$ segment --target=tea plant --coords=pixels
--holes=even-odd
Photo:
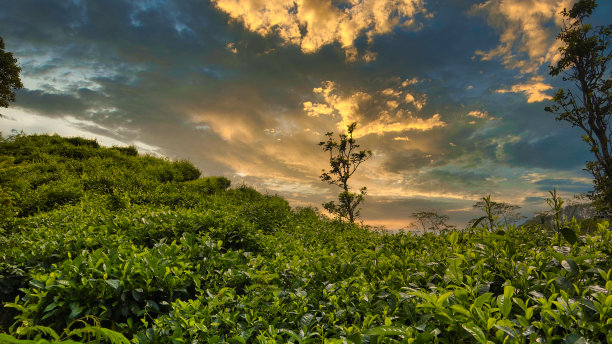
[[[11,179],[19,209],[0,235],[0,343],[72,343],[76,342],[145,343],[496,343],[604,343],[612,341],[612,235],[608,221],[597,220],[588,235],[565,236],[564,229],[581,234],[580,222],[561,222],[561,235],[554,237],[540,226],[498,226],[493,213],[466,230],[432,234],[390,233],[326,218],[311,208],[291,209],[285,200],[242,186],[230,190],[226,178],[183,178],[169,181],[150,171],[173,169],[173,162],[128,154],[115,148],[98,147],[90,140],[35,136],[19,136],[0,142],[0,151],[13,158],[21,172]],[[57,183],[74,186],[80,196],[67,202],[47,203],[48,208],[33,207]],[[93,172],[104,165],[103,173]],[[22,144],[34,151],[20,149]]]

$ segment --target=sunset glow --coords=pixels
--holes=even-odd
[[[358,122],[354,135],[362,149],[372,150],[374,156],[360,167],[352,180],[355,189],[365,185],[369,191],[362,212],[364,222],[396,229],[408,226],[412,212],[430,209],[449,216],[451,223],[461,227],[478,214],[471,206],[482,196],[490,193],[493,200],[519,205],[525,217],[546,208],[547,191],[555,187],[564,198],[593,189],[589,174],[581,169],[592,158],[577,129],[554,120],[554,116],[543,111],[564,81],[548,76],[548,66],[559,59],[556,37],[563,24],[558,12],[572,5],[572,0],[464,0],[442,1],[418,0],[284,0],[52,1],[8,0],[0,13],[0,36],[20,62],[24,87],[17,92],[17,101],[1,111],[0,130],[5,137],[13,130],[95,138],[104,145],[135,145],[141,153],[190,160],[206,175],[225,175],[235,185],[248,184],[265,193],[282,195],[295,206],[317,206],[336,197],[338,189],[319,181],[320,172],[328,166],[328,157],[318,145],[327,132],[343,132],[349,123]],[[596,23],[608,21],[612,14],[612,3],[601,1],[592,21]]]

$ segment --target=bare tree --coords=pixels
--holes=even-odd
[[[421,211],[410,214],[411,216],[417,220],[424,232],[425,231],[429,230],[434,232],[439,231],[446,229],[451,229],[455,226],[451,226],[446,223],[450,218],[446,215],[441,215],[434,211]]]

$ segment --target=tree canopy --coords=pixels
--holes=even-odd
[[[15,102],[15,96],[14,89],[18,89],[23,87],[20,77],[21,68],[17,64],[18,62],[11,52],[5,51],[5,45],[1,36],[0,39],[0,107],[8,107],[10,102]]]
[[[593,174],[595,187],[593,198],[605,213],[612,214],[612,129],[610,125],[610,117],[612,113],[612,75],[608,67],[612,54],[610,42],[612,34],[612,25],[593,27],[586,21],[598,4],[593,0],[579,0],[570,10],[564,9],[561,13],[564,20],[564,26],[558,37],[562,44],[560,48],[560,60],[554,65],[550,66],[550,75],[555,76],[562,75],[563,80],[570,82],[566,88],[559,89],[553,99],[554,104],[544,109],[557,115],[556,120],[569,122],[572,126],[579,127],[584,133],[582,137],[595,157],[595,161],[587,162],[586,169]]]

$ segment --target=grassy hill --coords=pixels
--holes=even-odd
[[[148,156],[139,156],[133,147],[102,148],[94,141],[78,138],[19,135],[0,139],[0,303],[0,342],[17,343],[71,342],[134,343],[490,343],[601,343],[612,342],[612,235],[607,222],[598,223],[597,230],[573,243],[535,225],[491,233],[478,228],[439,235],[388,234],[327,219],[311,208],[291,209],[284,199],[262,194],[246,186],[232,187],[224,177],[200,177],[200,172],[188,161],[173,162]],[[569,228],[579,234],[579,223],[568,223]]]

